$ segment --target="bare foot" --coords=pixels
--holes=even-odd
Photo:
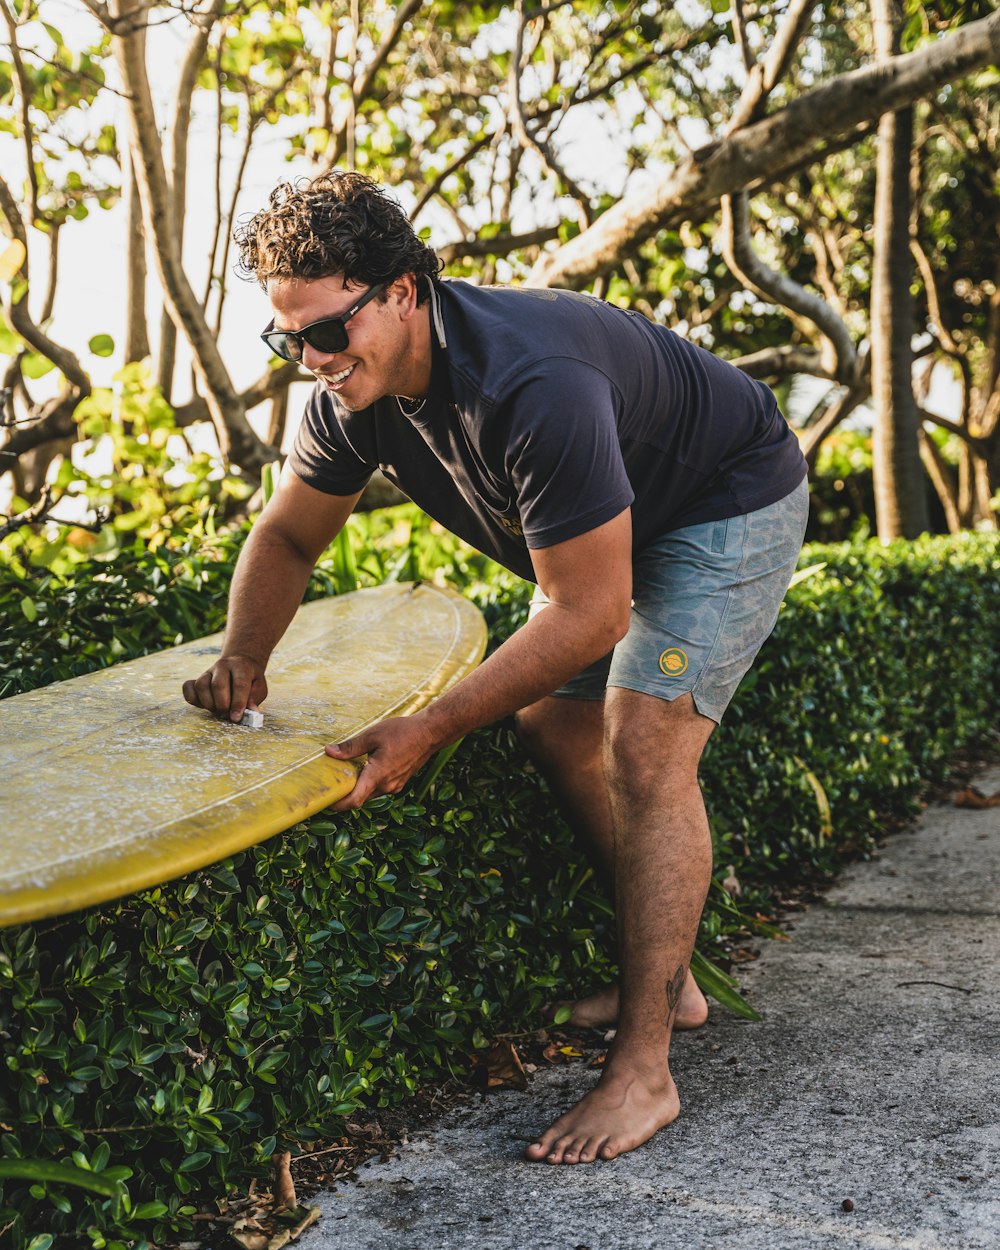
[[[680,1105],[676,1087],[665,1066],[656,1070],[637,1068],[620,1061],[615,1067],[606,1069],[597,1085],[524,1151],[527,1160],[560,1164],[591,1163],[598,1159],[610,1160],[639,1146],[678,1116]]]
[[[619,1008],[619,990],[617,985],[610,985],[585,998],[575,1001],[560,1001],[544,1009],[546,1018],[551,1022],[560,1008],[567,1007],[572,1012],[564,1023],[585,1028],[606,1029],[617,1025]],[[673,1027],[679,1030],[692,1030],[704,1025],[708,1016],[708,1004],[689,970],[675,1017]]]

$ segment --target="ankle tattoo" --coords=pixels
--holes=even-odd
[[[668,1008],[667,1021],[671,1022],[680,1001],[686,977],[686,968],[680,964],[672,977],[667,983],[665,988]]]

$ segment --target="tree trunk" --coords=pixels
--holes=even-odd
[[[124,185],[127,228],[127,248],[126,335],[124,349],[125,363],[144,360],[150,353],[145,303],[147,274],[145,234],[142,223],[141,206],[131,157],[126,140],[123,136],[121,161]]]
[[[183,268],[175,218],[174,204],[163,163],[152,99],[142,49],[128,18],[123,22],[123,7],[129,0],[114,0],[112,30],[113,51],[128,101],[130,143],[143,210],[143,218],[151,240],[166,303],[173,321],[181,325],[191,346],[196,372],[205,392],[206,400],[223,461],[234,461],[252,474],[276,457],[275,449],[263,445],[251,428],[200,305]]]
[[[182,255],[186,203],[187,156],[193,95],[211,33],[211,23],[220,6],[216,4],[202,22],[197,25],[180,67],[171,124],[167,176],[173,203],[178,252]],[[178,327],[166,306],[161,315],[156,381],[166,399],[171,402],[176,355]]]
[[[929,527],[924,469],[920,457],[920,423],[912,383],[913,310],[910,289],[912,266],[909,243],[910,217],[910,167],[913,137],[913,111],[911,106],[882,116],[879,121],[870,322],[873,396],[875,415],[873,470],[877,534],[884,542],[899,537],[914,538]],[[890,60],[896,50],[899,13],[895,0],[873,0],[872,9],[877,57]]]

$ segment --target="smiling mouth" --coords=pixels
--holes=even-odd
[[[343,385],[353,372],[357,365],[353,365],[333,375],[320,375],[327,387],[333,390],[337,390]]]

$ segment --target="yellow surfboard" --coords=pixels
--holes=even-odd
[[[303,605],[271,659],[262,728],[233,725],[182,702],[181,683],[207,669],[220,649],[221,633],[0,702],[0,927],[76,910],[176,878],[279,833],[348,794],[356,782],[356,766],[325,756],[324,746],[348,738],[385,717],[412,714],[478,665],[486,645],[486,626],[477,608],[456,593],[426,584],[394,584]]]

